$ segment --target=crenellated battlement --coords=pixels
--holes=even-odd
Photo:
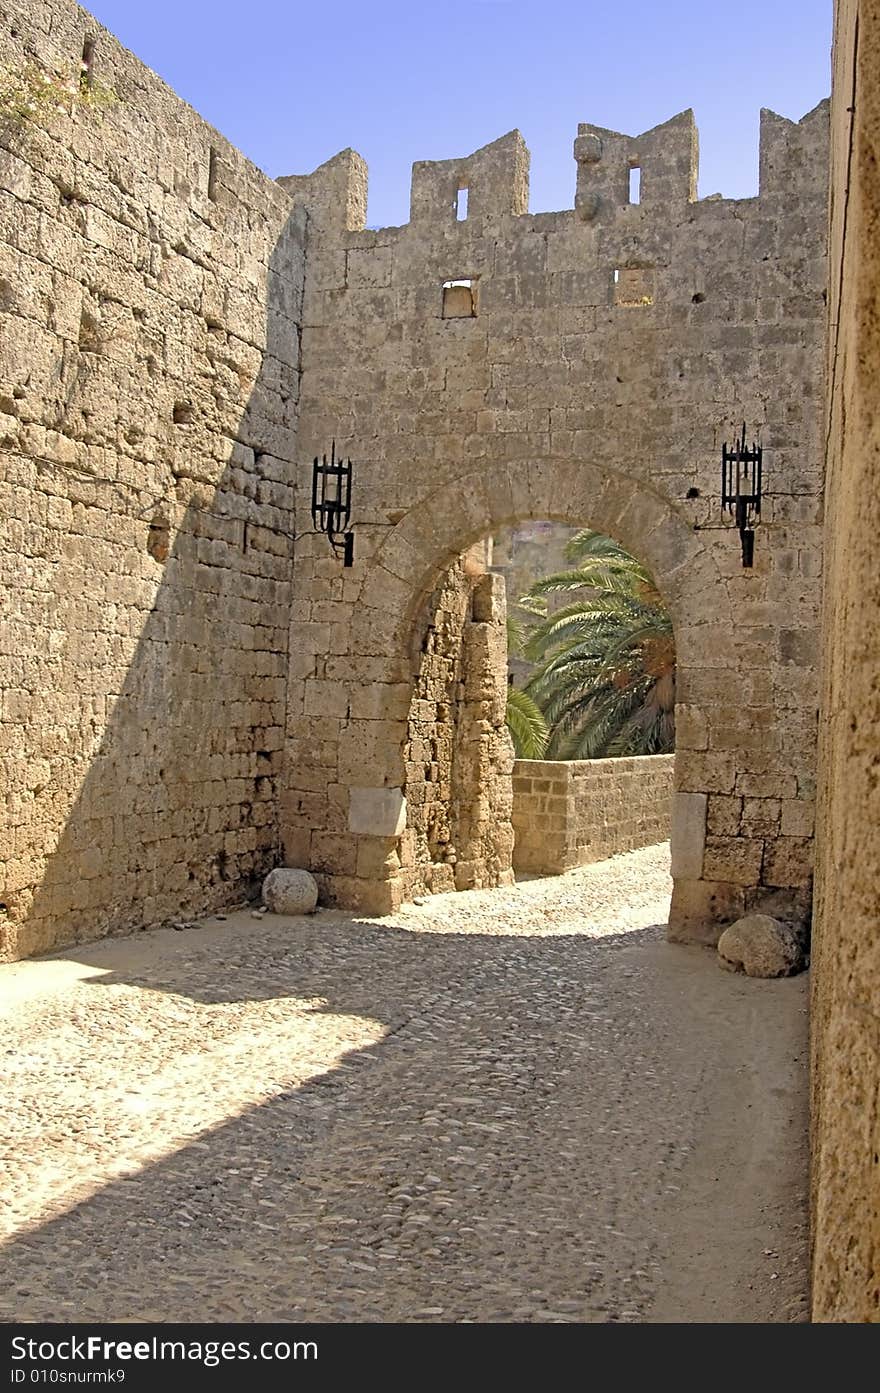
[[[688,109],[641,134],[630,135],[588,123],[580,123],[573,151],[577,169],[573,208],[583,222],[609,222],[636,204],[651,215],[681,209],[683,205],[706,202],[697,198],[699,139],[693,111]],[[463,223],[477,232],[507,216],[528,216],[530,153],[520,132],[514,130],[469,155],[441,161],[417,161],[412,168],[409,228],[440,233]],[[759,198],[793,195],[824,197],[827,180],[828,100],[795,122],[764,108],[761,113]],[[330,235],[365,230],[368,166],[351,148],[338,154],[309,175],[281,177],[278,182],[308,208],[317,225]]]
[[[309,175],[280,176],[277,182],[294,197],[294,202],[304,204],[317,227],[331,232],[335,230],[360,231],[366,226],[368,166],[360,155],[349,147],[325,162]]]
[[[759,197],[782,195],[790,199],[818,193],[822,198],[827,198],[830,101],[826,98],[798,121],[793,121],[765,108],[761,109],[760,132]]]
[[[434,162],[418,162],[413,165],[411,188],[411,222],[415,225],[429,223],[443,225],[459,221],[462,212],[461,195],[467,192],[467,219],[497,218],[506,214],[520,215],[528,212],[530,154],[519,131],[514,130],[463,159]]]
[[[692,110],[687,110],[645,133],[634,137],[585,123],[580,124],[574,146],[577,174],[575,208],[585,221],[612,216],[635,201],[649,209],[696,200],[698,165],[698,135]],[[631,174],[638,177],[638,199],[632,199]]]

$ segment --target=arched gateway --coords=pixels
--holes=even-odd
[[[722,924],[750,907],[803,917],[810,899],[821,497],[820,433],[827,111],[823,105],[798,124],[764,113],[759,198],[696,200],[696,134],[690,112],[636,138],[583,125],[575,145],[579,181],[573,212],[527,214],[527,152],[517,132],[463,160],[414,166],[411,223],[399,228],[364,231],[365,167],[348,151],[309,177],[283,181],[309,211],[311,240],[305,293],[299,443],[304,467],[299,505],[306,510],[307,462],[336,438],[355,462],[356,564],[343,570],[322,539],[308,536],[298,550],[282,831],[287,862],[311,867],[331,900],[373,912],[392,909],[403,894],[400,852],[406,822],[404,752],[414,679],[413,637],[421,607],[454,557],[504,524],[530,518],[590,526],[615,538],[650,568],[674,616],[678,663],[677,745],[673,826],[673,936],[713,942]],[[742,419],[761,431],[767,465],[765,502],[753,569],[744,571],[736,531],[723,523],[719,493],[720,445]],[[640,201],[628,202],[628,170],[641,168]],[[797,185],[798,221],[791,216],[792,185]]]

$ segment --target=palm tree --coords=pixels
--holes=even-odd
[[[537,664],[524,689],[544,714],[549,728],[545,757],[553,759],[578,759],[671,752],[674,748],[675,652],[671,619],[655,583],[645,568],[611,539],[584,529],[572,538],[565,551],[572,568],[537,581],[519,606],[544,617],[527,633],[523,654]],[[547,595],[570,592],[576,598],[562,608],[548,614]]]

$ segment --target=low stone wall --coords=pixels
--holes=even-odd
[[[539,874],[557,873],[622,852],[667,840],[670,826],[674,755],[583,761],[548,761],[516,760],[513,773],[514,869]]]

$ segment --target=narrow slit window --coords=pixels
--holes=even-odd
[[[469,278],[459,278],[444,282],[442,288],[442,318],[447,319],[476,317],[476,282]]]
[[[91,88],[93,79],[93,69],[96,45],[95,39],[91,37],[86,37],[83,44],[79,82],[81,91],[86,92]]]
[[[218,163],[219,164],[218,154],[215,148],[211,147],[209,152],[208,179],[207,195],[209,200],[216,201],[217,191]]]
[[[637,205],[640,203],[641,183],[641,167],[637,165],[630,167],[629,172],[628,198],[630,205]]]
[[[468,215],[468,187],[462,187],[457,191],[456,202],[456,217],[458,221],[463,221],[467,219]]]

